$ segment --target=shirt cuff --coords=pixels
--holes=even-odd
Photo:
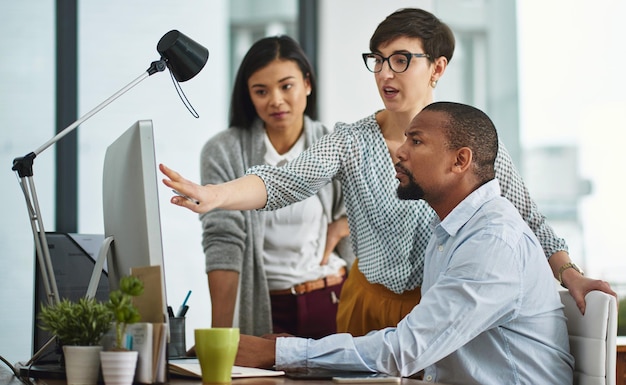
[[[301,369],[307,369],[307,354],[308,340],[304,338],[288,337],[279,337],[276,341],[276,352],[275,350],[276,360],[275,364],[277,370],[287,370],[296,368]]]

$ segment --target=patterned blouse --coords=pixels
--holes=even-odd
[[[359,261],[358,266],[370,283],[379,283],[396,293],[414,289],[423,283],[424,252],[432,232],[430,222],[435,213],[425,201],[399,200],[396,192],[398,183],[393,162],[379,125],[373,114],[352,124],[337,123],[333,132],[323,137],[287,165],[279,168],[265,165],[252,167],[247,173],[259,176],[266,185],[268,200],[263,210],[273,210],[307,198],[315,193],[334,178],[340,180],[344,195],[353,249]],[[560,250],[568,250],[565,241],[557,237],[532,200],[506,149],[501,142],[495,164],[496,176],[500,183],[502,194],[513,203],[540,241],[547,257]]]

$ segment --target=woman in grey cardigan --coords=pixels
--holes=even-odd
[[[300,203],[273,212],[214,210],[201,215],[203,234],[202,238],[212,306],[212,327],[231,327],[238,312],[236,325],[246,334],[287,333],[307,337],[318,338],[336,331],[335,320],[339,295],[347,269],[354,257],[347,237],[349,232],[339,182],[325,186],[315,195]],[[201,156],[202,184],[219,184],[243,176],[249,167],[261,164],[281,165],[294,158],[328,131],[322,124],[314,120],[316,113],[315,78],[310,64],[300,46],[292,38],[281,36],[261,39],[252,46],[242,61],[235,81],[230,108],[230,128],[216,135],[205,144]]]

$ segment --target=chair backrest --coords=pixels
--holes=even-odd
[[[615,297],[599,291],[592,291],[586,295],[586,308],[584,317],[580,312],[574,300],[568,291],[560,291],[561,299],[564,306],[564,312],[567,320],[570,348],[571,354],[575,357],[574,385],[616,385],[616,347],[617,325],[617,305]]]

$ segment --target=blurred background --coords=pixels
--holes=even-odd
[[[474,105],[490,114],[539,207],[555,230],[568,241],[571,256],[589,276],[607,280],[620,295],[626,296],[626,252],[621,242],[625,213],[621,162],[626,135],[626,75],[623,68],[626,2],[619,0],[559,0],[555,1],[475,0],[390,0],[365,4],[358,0],[139,0],[79,1],[30,0],[0,2],[0,159],[2,180],[0,229],[0,354],[11,362],[26,361],[32,354],[34,265],[34,249],[28,214],[16,175],[10,169],[14,158],[35,150],[71,122],[79,118],[143,73],[152,61],[159,59],[155,44],[168,30],[177,29],[209,49],[209,61],[197,77],[180,85],[200,117],[195,120],[180,101],[168,73],[150,77],[79,127],[75,149],[65,150],[76,154],[77,174],[69,180],[55,168],[56,144],[35,160],[34,176],[46,231],[102,234],[102,166],[105,148],[137,120],[151,118],[154,126],[156,161],[173,167],[190,179],[199,180],[199,152],[205,140],[226,127],[231,84],[240,60],[253,42],[266,35],[288,34],[300,41],[314,63],[318,75],[320,119],[331,128],[337,121],[352,122],[383,108],[372,75],[365,69],[360,54],[369,51],[369,38],[380,21],[400,7],[419,7],[429,10],[451,26],[457,39],[456,52],[436,91],[436,100],[452,100]],[[196,214],[169,205],[170,190],[158,184],[168,302],[176,309],[190,289],[187,318],[187,344],[191,346],[193,328],[210,326],[210,305],[201,244],[201,227]],[[76,117],[57,128],[57,70],[66,64],[57,57],[56,31],[64,26],[73,3],[76,10]]]

